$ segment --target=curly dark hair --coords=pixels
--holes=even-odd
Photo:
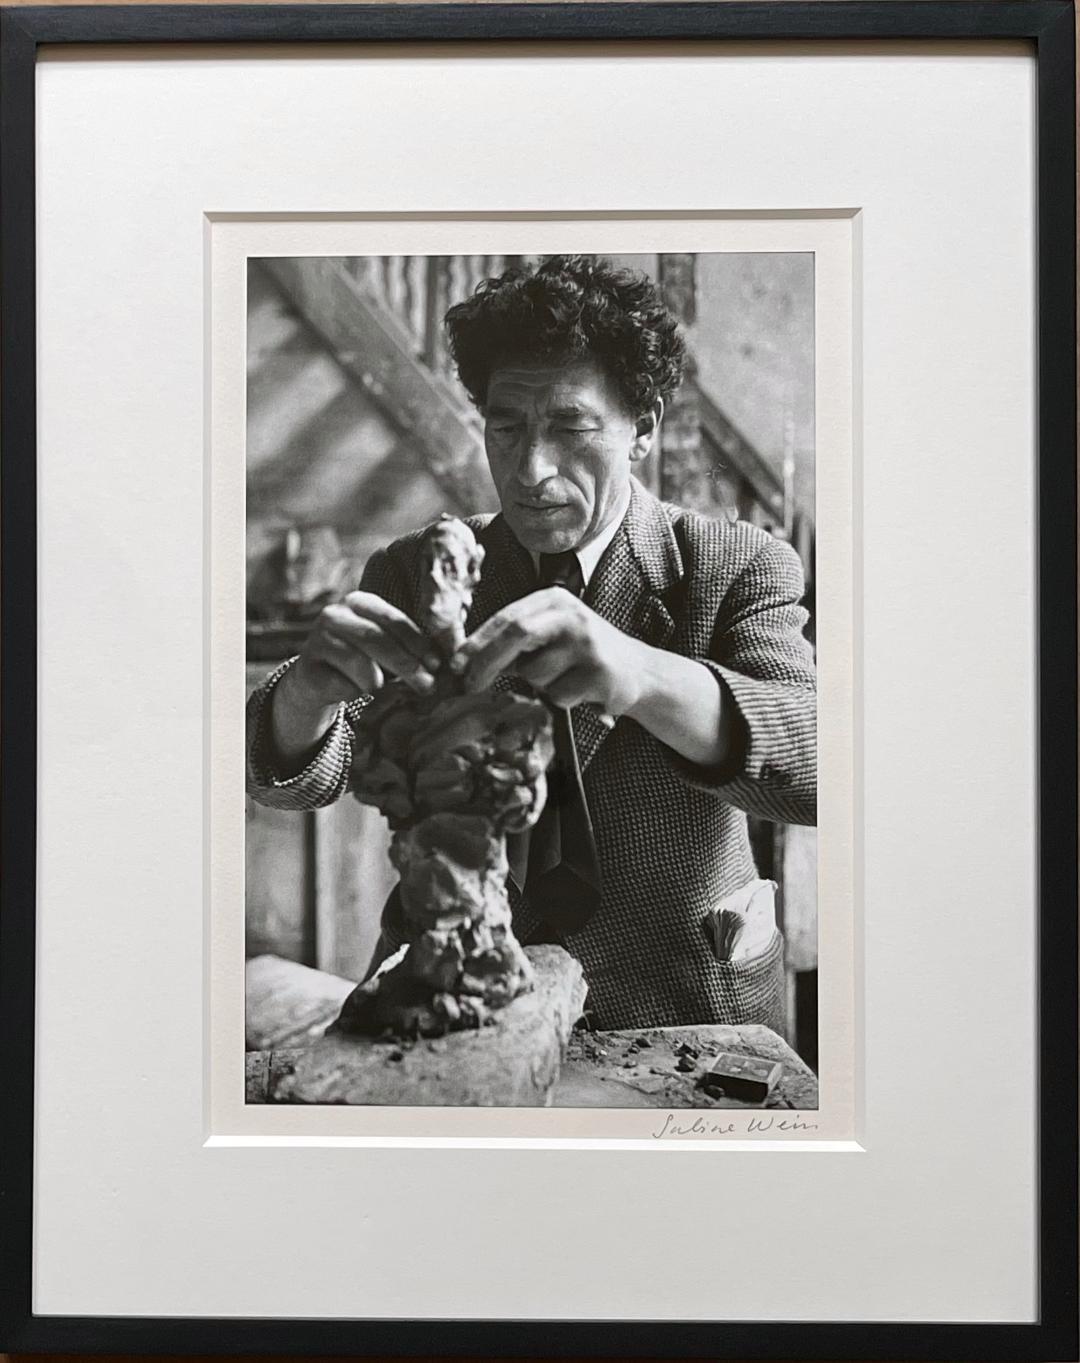
[[[592,357],[615,384],[631,416],[650,411],[658,398],[667,399],[679,387],[687,361],[686,347],[675,317],[661,301],[654,282],[641,272],[616,268],[603,257],[576,255],[551,256],[534,269],[515,267],[480,283],[470,298],[449,308],[444,320],[450,348],[462,383],[477,406],[483,408],[491,371],[513,362],[560,365]]]

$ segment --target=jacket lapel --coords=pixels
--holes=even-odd
[[[670,521],[661,503],[649,494],[635,478],[631,484],[631,501],[621,527],[599,561],[586,589],[584,600],[595,612],[624,632],[655,647],[669,647],[675,632],[674,620],[664,599],[682,579],[682,560]],[[572,716],[576,750],[583,772],[612,729],[602,721],[599,707],[587,704],[573,708]]]
[[[471,633],[505,606],[534,590],[536,586],[535,574],[530,556],[510,530],[500,512],[480,532],[478,539],[484,550],[484,560],[481,566],[481,576],[466,623],[466,632]]]

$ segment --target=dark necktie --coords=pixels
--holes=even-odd
[[[544,810],[530,834],[524,897],[548,929],[559,935],[581,930],[597,911],[600,901],[601,877],[590,818],[577,757],[569,711],[561,707],[554,710],[554,756],[547,775],[548,795]],[[569,551],[560,554],[540,555],[539,574],[540,587],[560,586],[580,597],[585,583],[576,553]]]

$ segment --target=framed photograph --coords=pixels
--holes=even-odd
[[[246,455],[214,461],[213,506],[237,506],[246,568],[225,578],[246,595],[221,612],[220,656],[244,643],[230,623],[246,612],[247,752],[219,796],[238,826],[219,840],[216,874],[245,884],[246,924],[223,890],[211,1008],[213,1102],[226,1129],[417,1134],[421,1106],[441,1133],[548,1135],[589,1132],[636,1139],[689,1126],[671,1110],[720,1111],[729,1134],[852,1137],[854,1062],[851,863],[825,866],[831,912],[818,939],[815,768],[818,735],[814,653],[850,637],[850,587],[831,576],[850,561],[851,219],[684,218],[666,241],[714,245],[711,251],[616,253],[663,230],[655,220],[543,221],[531,216],[493,223],[224,223],[213,239],[214,342],[247,373],[246,393],[222,389],[212,412],[212,441]],[[454,516],[481,556],[462,657],[522,622],[522,645],[498,664],[519,701],[561,694],[563,649],[527,633],[532,609],[543,628],[578,629],[571,592],[543,596],[544,544],[576,543],[589,579],[578,584],[589,624],[616,653],[564,714],[579,769],[562,779],[552,758],[538,821],[511,825],[477,765],[498,741],[514,820],[528,782],[528,745],[513,758],[499,733],[505,699],[446,677],[419,694],[401,677],[371,695],[332,668],[336,644],[391,606],[414,620],[428,607],[388,565],[414,562],[439,514]],[[696,574],[714,582],[689,675],[674,680],[663,717],[708,665],[724,669],[742,657],[746,676],[785,737],[751,762],[776,772],[740,789],[745,763],[714,779],[639,723],[624,636],[669,652],[692,625]],[[662,414],[654,426],[622,422],[614,466],[606,454],[611,423],[576,330],[618,351]],[[294,678],[323,671],[346,707],[298,763],[273,749]],[[842,641],[818,667],[828,699],[822,745],[850,761],[850,653]],[[451,842],[481,817],[507,866],[465,927],[450,920],[480,894]],[[480,960],[521,961],[532,980],[507,1010],[494,1005],[493,988],[456,984],[444,1019],[448,952],[461,981]],[[530,383],[556,370],[560,420],[533,434],[512,412],[526,381],[496,357],[514,352]],[[549,902],[538,887],[537,858],[554,815],[573,870]],[[719,602],[743,571],[761,576],[758,610],[720,626]],[[821,497],[815,497],[814,434],[837,452]],[[504,244],[538,251],[434,253],[439,244],[481,245],[495,234]],[[222,734],[243,728],[232,686],[219,692]],[[695,560],[720,535],[729,586]],[[399,991],[419,968],[440,982],[405,1005]],[[223,1050],[238,996],[247,995],[243,1031]],[[590,813],[584,851],[574,841],[579,800]],[[394,245],[395,252],[328,255],[341,247]],[[816,564],[830,577],[819,624]],[[819,499],[829,548],[817,552]],[[244,776],[248,798],[245,842],[239,823]],[[230,530],[217,552],[239,550]],[[706,702],[718,684],[702,672]]]
[[[770,3],[5,7],[0,96],[3,643],[2,1165],[4,1346],[12,1350],[1059,1360],[1077,1359],[1077,832],[1075,18],[1071,0]]]

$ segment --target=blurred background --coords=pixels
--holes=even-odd
[[[247,690],[296,650],[321,606],[355,587],[371,551],[447,512],[467,514],[498,509],[484,456],[481,423],[452,372],[440,324],[447,307],[471,293],[481,279],[541,257],[462,256],[251,259],[248,272],[247,427]],[[664,499],[708,514],[750,520],[795,545],[807,576],[808,639],[814,641],[814,259],[803,253],[712,253],[611,256],[612,262],[648,272],[683,325],[691,355],[690,372],[664,417],[659,448],[637,471],[643,483]],[[394,882],[384,822],[378,813],[349,798],[328,809],[302,814],[267,809],[247,800],[246,921],[248,955],[272,954],[358,981],[364,975],[377,938],[380,910]],[[817,1068],[817,919],[815,830],[752,821],[751,833],[760,872],[778,881],[780,921],[786,940],[790,1043]]]

